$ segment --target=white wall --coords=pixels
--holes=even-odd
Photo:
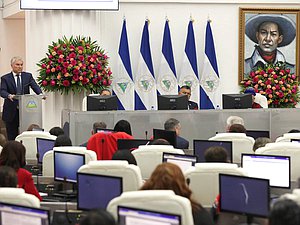
[[[45,56],[48,44],[52,41],[63,36],[78,35],[90,36],[97,41],[108,53],[113,73],[116,72],[118,55],[117,55],[123,15],[127,20],[127,28],[133,73],[135,72],[137,67],[142,29],[147,16],[150,20],[149,32],[152,50],[152,55],[155,72],[158,71],[161,54],[162,36],[166,15],[170,21],[170,27],[177,73],[180,72],[188,22],[191,15],[195,21],[194,26],[198,57],[199,72],[201,72],[203,57],[205,27],[208,16],[212,21],[212,26],[221,82],[222,93],[234,93],[239,91],[238,80],[238,37],[239,7],[274,8],[297,8],[297,1],[269,0],[270,5],[257,0],[250,1],[242,0],[185,0],[170,0],[166,1],[154,0],[123,0],[120,4],[120,10],[116,12],[84,11],[27,11],[25,16],[26,32],[26,58],[27,70],[37,75],[36,63]],[[47,129],[55,125],[60,125],[60,112],[62,108],[71,108],[78,111],[83,94],[73,97],[50,93],[44,107],[44,127]],[[0,21],[0,28],[5,34],[0,40],[1,47],[3,47],[3,38],[10,44],[10,39],[6,32],[11,33],[15,31],[12,27],[16,22],[6,22]],[[7,65],[8,57],[15,55],[25,55],[25,48],[21,54],[17,50],[22,48],[11,45],[15,48],[0,52],[0,62]],[[19,42],[24,41],[24,36],[20,35]],[[0,70],[3,74],[3,66]]]

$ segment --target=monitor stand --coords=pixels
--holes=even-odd
[[[67,187],[65,187],[70,185],[66,185],[69,183],[65,181],[67,180],[64,180],[63,183],[63,190],[53,194],[54,197],[58,197],[71,198],[75,198],[77,195],[77,186],[76,184],[72,184],[72,189],[67,189]]]
[[[260,224],[254,223],[253,222],[253,216],[247,215],[246,216],[247,220],[246,223],[239,224],[242,225],[258,225]]]

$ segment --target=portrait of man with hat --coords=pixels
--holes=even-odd
[[[262,67],[267,64],[272,64],[280,62],[284,62],[287,68],[291,69],[292,72],[295,72],[295,65],[286,61],[286,57],[278,48],[282,47],[287,46],[295,39],[296,35],[296,25],[294,21],[289,17],[285,15],[281,14],[258,14],[253,16],[246,21],[245,28],[245,33],[249,39],[255,43],[254,50],[251,56],[245,60],[244,68],[244,72],[246,76],[250,73],[250,71],[259,67]]]

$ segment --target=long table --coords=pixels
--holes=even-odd
[[[173,110],[159,111],[155,110],[145,111],[87,111],[89,112],[62,110],[62,125],[67,131],[74,145],[79,145],[87,141],[90,136],[93,123],[97,121],[102,121],[106,123],[109,128],[113,128],[117,121],[124,119],[130,122],[134,138],[139,138],[143,139],[151,137],[153,128],[162,129],[166,120],[172,117],[179,120],[182,127],[181,136],[189,140],[191,149],[194,139],[207,139],[213,136],[218,132],[224,132],[227,118],[232,115],[241,116],[245,121],[245,127],[249,130],[269,130],[271,135],[272,140],[294,128],[300,129],[300,109],[239,109],[237,110]]]

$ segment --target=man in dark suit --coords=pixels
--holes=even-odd
[[[0,91],[1,97],[5,98],[4,102],[2,116],[2,120],[5,121],[8,140],[14,140],[19,133],[19,117],[18,100],[15,99],[15,95],[20,95],[29,94],[29,87],[31,87],[36,94],[43,94],[40,88],[35,81],[31,73],[23,72],[23,62],[22,58],[18,57],[13,57],[11,60],[11,64],[12,72],[6,74],[1,77],[1,84]]]
[[[175,131],[177,136],[176,139],[176,145],[175,147],[179,149],[189,149],[189,142],[185,139],[179,136],[180,135],[181,127],[180,123],[177,119],[173,118],[169,118],[164,124],[164,129],[168,131]]]
[[[187,95],[188,97],[188,99],[190,99],[191,95],[191,87],[187,85],[185,85],[181,87],[178,94],[181,95]],[[198,110],[198,104],[195,102],[189,100],[188,102],[188,109],[191,110]]]

